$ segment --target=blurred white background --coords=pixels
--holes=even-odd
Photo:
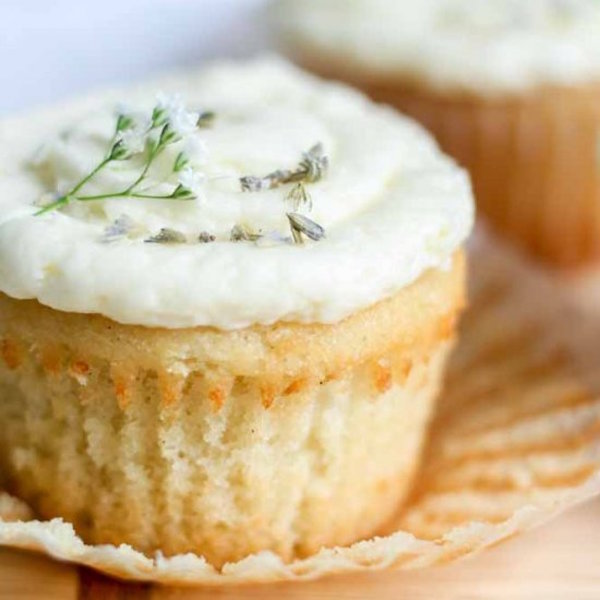
[[[125,83],[177,66],[184,67],[200,63],[202,59],[219,55],[248,55],[266,47],[266,29],[261,21],[262,0],[0,0],[0,115],[53,101],[103,85]]]

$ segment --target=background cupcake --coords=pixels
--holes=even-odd
[[[87,542],[129,544],[145,552],[196,552],[217,566],[269,549],[286,560],[372,534],[389,519],[409,490],[463,299],[464,265],[461,248],[473,222],[472,197],[467,177],[418,126],[346,88],[314,79],[275,59],[240,65],[226,63],[124,92],[108,92],[57,108],[10,120],[1,124],[0,321],[0,472],[8,491],[26,500],[42,518],[63,516]]]
[[[319,1],[296,2],[285,0],[276,3],[275,15],[285,44],[298,60],[323,74],[344,79],[365,88],[374,98],[394,104],[421,121],[434,132],[444,148],[470,169],[479,206],[495,227],[538,256],[560,265],[575,265],[599,259],[600,253],[600,177],[597,160],[600,95],[600,5],[590,0],[553,1],[549,0],[468,2],[463,0],[425,0],[419,3],[389,0]]]

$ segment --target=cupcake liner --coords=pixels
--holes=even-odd
[[[391,518],[412,487],[446,363],[452,349],[458,317],[465,302],[465,256],[461,250],[445,269],[432,270],[391,298],[332,326],[291,324],[245,330],[243,334],[211,330],[145,330],[0,297],[0,421],[4,426],[0,440],[0,476],[9,492],[27,502],[40,519],[60,517],[72,524],[81,538],[91,544],[129,544],[148,555],[159,549],[167,555],[197,552],[217,567],[266,549],[287,560],[311,555],[321,548],[351,543],[378,530]],[[244,372],[242,359],[251,355],[263,365],[252,378]],[[285,376],[271,374],[287,364]],[[148,336],[154,334],[156,343],[148,347]],[[211,341],[222,334],[221,347]]]
[[[461,337],[451,363],[421,473],[411,499],[378,536],[346,547],[324,549],[313,556],[287,564],[272,553],[263,552],[216,569],[201,557],[189,554],[171,557],[145,555],[128,546],[86,546],[69,524],[57,519],[47,522],[27,520],[31,515],[23,503],[0,493],[0,545],[34,550],[122,578],[183,585],[216,585],[310,579],[336,573],[394,568],[409,569],[449,562],[472,554],[553,517],[561,511],[600,493],[600,387],[596,371],[600,337],[600,314],[582,308],[577,299],[583,289],[563,277],[539,271],[493,241],[480,231],[472,247],[471,304],[463,320]]]
[[[470,171],[479,207],[496,229],[533,254],[552,263],[570,267],[595,260],[600,256],[600,165],[598,157],[598,133],[600,126],[600,87],[596,85],[565,88],[540,89],[521,96],[502,98],[429,92],[419,86],[368,84],[361,86],[376,99],[392,104],[424,124],[437,138],[444,150],[453,156]]]

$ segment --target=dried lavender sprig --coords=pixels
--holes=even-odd
[[[158,233],[144,240],[147,243],[170,244],[179,244],[188,242],[186,236],[182,233],[176,230],[169,228],[161,228]]]
[[[313,183],[318,181],[324,177],[329,167],[329,159],[324,153],[323,145],[317,142],[309,151],[304,153],[301,161],[296,169],[292,170],[277,170],[262,177],[259,177],[251,175],[240,178],[241,190],[247,192],[257,192],[278,187],[285,184],[301,182],[308,183]]]
[[[210,243],[215,241],[216,240],[216,236],[206,231],[202,231],[198,236],[198,242],[203,243]]]
[[[241,241],[256,241],[262,237],[260,233],[254,231],[245,225],[240,224],[236,224],[232,229],[230,235],[230,241],[236,242]]]
[[[303,235],[314,241],[318,241],[325,238],[325,229],[316,222],[301,214],[292,212],[293,213],[287,213],[287,216],[292,234],[295,243],[300,244],[304,242]]]

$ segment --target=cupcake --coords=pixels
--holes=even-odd
[[[424,0],[417,3],[399,0],[308,0],[301,3],[283,0],[273,10],[290,52],[301,62],[319,72],[357,84],[378,100],[391,103],[422,122],[435,134],[444,149],[470,170],[479,207],[494,227],[534,255],[554,264],[571,266],[600,260],[600,172],[598,164],[598,131],[600,127],[600,4],[592,0],[488,0],[479,3],[466,0]]]
[[[40,518],[63,517],[89,543],[129,544],[147,553],[197,553],[218,566],[267,549],[288,560],[374,534],[391,517],[409,491],[463,301],[465,264],[461,247],[472,226],[473,210],[469,179],[416,124],[344,87],[314,78],[275,58],[243,63],[216,63],[199,72],[162,79],[133,89],[107,92],[61,106],[10,119],[0,124],[0,423],[0,475],[6,490],[29,503]]]

